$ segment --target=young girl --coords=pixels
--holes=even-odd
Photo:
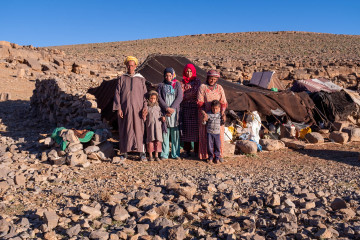
[[[162,125],[161,121],[165,121],[165,117],[162,116],[161,110],[158,103],[158,93],[154,91],[149,91],[148,108],[148,113],[145,124],[147,133],[147,137],[146,141],[147,145],[147,149],[149,156],[149,161],[153,160],[157,161],[159,160],[158,153],[162,151],[162,145],[163,139],[162,134]],[[154,153],[155,160],[153,157],[153,151]]]
[[[162,148],[161,159],[167,159],[169,156],[170,148],[170,144],[169,139],[171,136],[171,158],[176,159],[180,159],[180,145],[179,122],[179,118],[180,104],[183,98],[183,93],[180,82],[176,80],[175,72],[173,68],[166,68],[164,71],[164,79],[163,83],[160,83],[158,87],[159,99],[159,103],[162,111],[165,116],[166,114],[166,132],[163,133],[163,140]]]

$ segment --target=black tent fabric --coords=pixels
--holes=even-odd
[[[333,92],[330,93],[321,91],[317,92],[311,94],[310,96],[318,109],[323,114],[321,115],[315,114],[316,119],[320,121],[325,120],[330,122],[339,121],[345,121],[349,115],[353,112],[357,111],[356,103],[352,99],[345,91]],[[322,119],[325,115],[327,119]]]
[[[280,109],[284,110],[292,121],[298,122],[313,123],[312,109],[314,108],[314,103],[307,94],[289,92],[285,91],[279,92],[272,92],[266,89],[262,89],[258,87],[252,87],[241,85],[237,83],[233,83],[220,78],[218,82],[224,89],[229,106],[228,108],[237,111],[257,111],[262,115],[272,115],[271,110]],[[155,86],[163,81],[163,72],[166,67],[173,67],[177,75],[178,80],[182,80],[182,72],[185,65],[192,62],[188,59],[182,56],[160,55],[151,55],[138,67],[137,71],[145,77],[147,81],[148,90],[157,87]],[[105,81],[98,87],[87,90],[97,98],[98,107],[102,110],[102,117],[109,121],[114,121],[117,117],[112,111],[112,105],[117,79]],[[206,80],[206,72],[202,69],[194,64],[197,71],[197,76],[204,84]]]

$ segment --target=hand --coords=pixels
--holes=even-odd
[[[205,112],[205,115],[203,115],[203,121],[207,122],[208,120],[208,116]]]
[[[119,109],[118,112],[118,117],[123,118],[123,113],[121,109]]]
[[[222,120],[225,124],[226,120],[226,116],[224,112],[221,117],[222,117]]]
[[[175,109],[171,108],[167,108],[166,110],[171,116],[175,111]]]
[[[145,107],[142,111],[142,116],[143,120],[146,120],[146,115],[147,117],[148,112],[146,108]]]
[[[165,116],[163,116],[160,118],[162,122],[165,122],[166,119]]]

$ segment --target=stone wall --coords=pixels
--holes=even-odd
[[[109,128],[106,123],[102,122],[101,115],[101,109],[97,108],[97,103],[95,98],[92,94],[76,95],[69,94],[69,87],[65,84],[63,80],[56,78],[51,79],[41,80],[36,80],[35,90],[33,91],[33,95],[30,100],[32,112],[42,117],[43,121],[49,121],[59,126],[63,126],[69,128],[83,129],[87,128],[96,129],[102,129]]]

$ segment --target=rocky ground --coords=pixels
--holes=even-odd
[[[42,134],[49,133],[53,127],[30,113],[28,101],[13,101],[0,104],[1,131],[0,146],[0,238],[5,239],[352,239],[360,237],[360,191],[359,187],[360,165],[359,161],[360,143],[351,143],[344,145],[329,142],[319,145],[308,145],[302,150],[283,149],[276,152],[264,152],[253,155],[234,156],[226,159],[226,163],[219,165],[212,165],[193,159],[179,161],[171,160],[160,162],[138,162],[136,155],[123,162],[95,162],[85,168],[51,165],[39,150],[46,151],[38,141]]]

